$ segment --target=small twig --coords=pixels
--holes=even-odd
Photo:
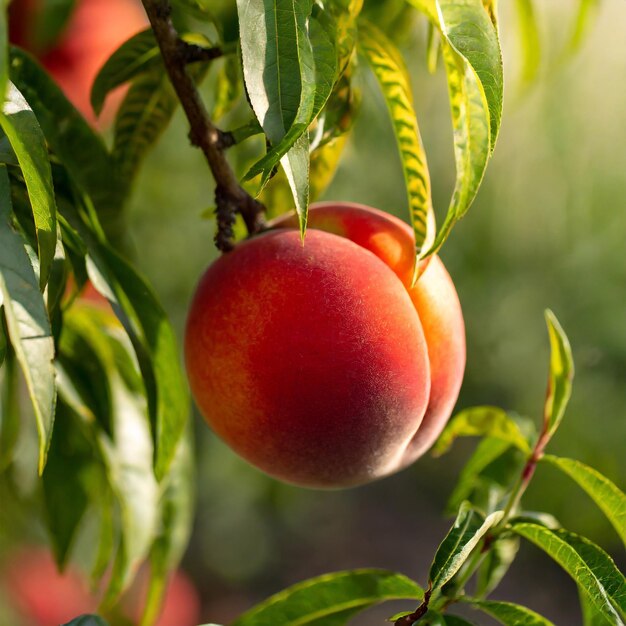
[[[427,613],[432,592],[432,586],[429,582],[429,586],[426,591],[422,602],[413,613],[401,617],[395,621],[394,626],[413,626],[413,624],[419,620]]]
[[[250,235],[259,232],[264,224],[263,213],[264,207],[241,187],[223,151],[233,144],[233,136],[218,129],[211,120],[198,91],[186,67],[186,63],[201,59],[193,57],[204,55],[217,55],[217,49],[206,49],[181,41],[171,19],[171,8],[169,0],[142,0],[143,4],[159,46],[165,67],[171,82],[184,110],[190,125],[189,137],[193,145],[201,149],[205,156],[217,184],[216,193],[218,228],[216,243],[223,252],[232,248],[232,227],[235,212],[240,212]]]

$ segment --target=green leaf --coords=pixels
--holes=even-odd
[[[214,89],[215,99],[211,111],[210,116],[212,120],[218,121],[227,113],[232,109],[242,94],[242,78],[240,74],[240,59],[236,56],[232,55],[224,58],[219,68]],[[253,120],[257,128],[261,129],[256,119]],[[239,139],[235,138],[238,144]]]
[[[566,335],[552,311],[546,310],[545,315],[548,328],[550,343],[550,366],[548,384],[544,412],[544,420],[548,437],[552,436],[559,426],[570,398],[572,389],[572,382],[574,374],[574,365],[570,345]]]
[[[434,589],[440,588],[448,582],[465,562],[471,553],[485,534],[502,519],[503,511],[497,511],[484,518],[466,502],[462,504],[453,526],[444,539],[437,550],[429,572],[429,578]]]
[[[15,362],[15,357],[10,347],[6,345],[6,327],[4,323],[4,311],[0,306],[0,339],[5,342],[5,354],[0,371],[0,473],[4,471],[12,461],[20,430],[20,417],[18,399],[18,389],[17,370]]]
[[[585,592],[598,611],[613,624],[623,624],[622,618],[626,615],[626,580],[609,555],[589,540],[562,529],[551,530],[539,525],[529,523],[511,524],[511,530],[532,542],[554,559],[574,580]]]
[[[49,50],[57,41],[62,35],[75,7],[77,0],[47,0],[38,5],[36,13],[28,17],[34,22],[33,27],[33,33],[32,37],[35,49],[40,50]]]
[[[476,196],[486,170],[490,153],[489,113],[481,92],[479,82],[468,62],[452,48],[448,40],[444,39],[441,46],[447,77],[453,132],[456,173],[455,185],[445,219],[430,250],[424,256],[434,253],[443,245],[455,223],[465,215]]]
[[[97,74],[91,89],[91,104],[96,114],[100,114],[107,95],[115,88],[150,70],[162,68],[162,63],[159,49],[152,30],[149,28],[134,35],[122,44],[108,59]]]
[[[66,564],[73,539],[90,501],[88,474],[93,462],[93,452],[91,443],[72,421],[71,413],[61,401],[57,406],[54,433],[48,456],[48,460],[43,476],[43,494],[50,540],[57,564],[62,570]]]
[[[466,60],[475,74],[489,112],[490,140],[491,152],[494,149],[500,126],[503,98],[503,74],[502,59],[497,31],[488,12],[484,8],[482,0],[436,0],[440,29],[454,50]]]
[[[519,538],[520,537],[502,534],[493,541],[482,562],[477,572],[477,578],[475,594],[479,597],[484,597],[490,594],[498,585],[507,572],[518,552],[520,543]]]
[[[153,624],[159,614],[169,574],[178,565],[187,546],[193,519],[194,499],[194,480],[195,472],[192,445],[192,430],[188,428],[178,448],[167,477],[163,482],[159,502],[159,530],[150,554],[150,580],[141,624]]]
[[[10,219],[11,203],[11,192],[6,166],[0,166],[0,290],[2,294],[9,337],[24,376],[35,414],[39,438],[39,473],[43,472],[52,434],[56,397],[55,375],[53,366],[54,352],[54,343],[44,301],[38,285],[36,276],[20,235],[13,230]]]
[[[282,158],[300,138],[323,108],[332,92],[338,71],[338,55],[336,42],[337,32],[336,24],[330,14],[315,5],[315,9],[309,21],[309,33],[313,54],[315,89],[313,107],[303,107],[307,117],[301,116],[302,106],[293,125],[278,144],[274,145],[264,157],[252,166],[246,174],[243,180],[249,180],[262,173],[265,181]]]
[[[0,123],[18,159],[27,188],[33,213],[38,244],[40,267],[40,285],[43,290],[47,282],[55,252],[57,236],[56,225],[56,209],[51,170],[44,136],[35,115],[24,97],[13,83],[9,83],[8,90],[0,118]]]
[[[534,7],[533,0],[516,0],[515,5],[518,17],[518,26],[521,51],[522,65],[522,70],[521,77],[523,82],[527,84],[532,82],[536,78],[540,66],[541,56],[541,43],[538,25]]]
[[[586,592],[579,586],[578,592],[583,620],[583,626],[613,626],[614,623],[608,620],[603,614],[599,612],[589,598]]]
[[[473,606],[490,615],[506,626],[554,626],[553,623],[530,609],[520,605],[509,602],[495,601],[484,601],[469,599],[467,601]]]
[[[470,497],[475,488],[480,485],[482,472],[493,462],[507,452],[510,447],[509,443],[500,439],[486,438],[478,444],[478,446],[460,473],[459,478],[446,506],[446,511],[452,514],[459,509],[462,502],[467,499],[474,502],[473,498]]]
[[[35,114],[49,145],[71,174],[72,178],[81,190],[89,194],[98,212],[99,217],[106,231],[111,234],[117,234],[116,229],[120,227],[119,219],[126,190],[119,180],[108,152],[102,139],[89,125],[82,116],[68,100],[60,88],[41,66],[27,53],[17,48],[11,48],[11,78],[28,102]]]
[[[62,626],[109,626],[107,622],[102,618],[96,615],[83,615]]]
[[[432,204],[430,180],[426,158],[413,106],[412,94],[408,73],[400,54],[390,40],[372,24],[362,19],[359,23],[358,45],[360,51],[367,60],[378,80],[390,114],[403,168],[408,198],[411,220],[415,237],[417,253],[428,247],[434,234],[430,220],[432,213]]]
[[[515,421],[502,409],[489,406],[479,406],[463,410],[450,421],[439,438],[433,450],[434,456],[439,456],[447,452],[456,438],[460,436],[478,436],[499,439],[515,446],[527,455],[531,453],[530,446]]]
[[[363,610],[381,602],[398,599],[409,599],[418,600],[423,597],[423,590],[414,582],[402,575],[381,570],[370,569],[339,572],[325,575],[299,583],[280,592],[239,617],[231,626],[311,626],[320,626],[330,624],[337,626],[344,623],[343,619],[353,615],[352,611]],[[339,613],[343,617],[338,621],[334,621]]]
[[[155,474],[159,480],[165,476],[174,456],[188,419],[189,403],[186,383],[179,360],[179,355],[175,335],[160,304],[144,279],[120,256],[107,245],[91,246],[87,265],[89,276],[96,289],[108,299],[132,340],[148,390],[149,409],[152,419],[153,440],[155,444]],[[153,394],[149,392],[153,385]]]
[[[308,139],[306,131],[316,104],[315,88],[317,79],[314,56],[306,24],[312,9],[312,0],[237,0],[237,7],[239,16],[241,48],[245,83],[250,103],[256,116],[272,146],[277,146],[288,135],[287,143],[291,142],[292,147],[280,158],[293,194],[300,223],[301,234],[305,233],[309,199],[308,178]],[[266,169],[265,182],[272,168]]]
[[[113,158],[127,186],[131,184],[144,157],[166,128],[180,103],[163,68],[141,74],[131,85],[117,112],[114,128]],[[196,66],[189,71],[196,82],[201,82],[207,72],[208,66]]]
[[[611,481],[594,469],[576,460],[558,457],[551,455],[545,455],[540,459],[558,468],[569,476],[589,495],[608,518],[626,546],[626,495]]]

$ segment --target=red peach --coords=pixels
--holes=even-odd
[[[216,261],[203,276],[190,309],[185,338],[186,362],[191,388],[200,409],[213,429],[236,451],[260,469],[287,482],[314,487],[339,487],[360,484],[401,469],[416,458],[443,426],[456,399],[465,361],[462,317],[454,289],[439,259],[434,261],[436,272],[426,271],[414,289],[410,288],[414,250],[411,230],[398,219],[366,207],[338,203],[312,206],[306,240],[302,243],[292,217],[280,219],[273,225],[280,228],[247,241]],[[462,334],[449,343],[454,350],[429,349],[426,327],[434,340],[446,340],[446,328],[437,329],[437,319],[447,322],[434,305],[423,309],[428,322],[420,320],[419,295],[438,294],[437,288],[447,295],[442,307],[453,303],[451,332]],[[422,420],[426,418],[427,434],[420,434]],[[431,364],[440,368],[432,377]],[[431,394],[431,378],[438,386]]]

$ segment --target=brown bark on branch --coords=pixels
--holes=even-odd
[[[181,40],[171,20],[171,8],[169,0],[141,0],[146,12],[158,43],[166,70],[187,117],[190,125],[189,137],[193,145],[201,149],[205,156],[216,182],[216,197],[218,230],[216,236],[216,244],[220,250],[226,251],[232,248],[232,228],[236,211],[241,214],[250,234],[258,233],[262,228],[264,223],[263,215],[264,207],[241,187],[223,151],[234,143],[230,133],[224,133],[213,124],[196,87],[186,68],[186,63],[221,56],[219,49],[203,49]]]

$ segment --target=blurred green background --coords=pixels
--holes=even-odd
[[[578,55],[561,62],[559,55],[572,25],[573,2],[537,3],[544,60],[540,77],[530,88],[521,86],[517,22],[510,3],[500,3],[507,93],[501,134],[484,183],[468,216],[457,226],[441,254],[455,282],[464,309],[468,344],[468,366],[457,408],[490,403],[539,420],[546,384],[548,349],[543,310],[553,309],[569,336],[574,351],[576,374],[572,403],[550,451],[594,465],[623,488],[626,484],[626,152],[626,56],[624,52],[626,6],[619,2],[603,2],[598,19]],[[279,484],[250,467],[226,448],[195,414],[197,441],[197,511],[191,543],[184,564],[202,594],[204,619],[224,624],[255,602],[291,583],[329,570],[373,566],[399,570],[425,583],[431,558],[449,523],[441,513],[458,473],[475,442],[463,440],[441,459],[426,457],[402,473],[366,487],[340,492],[307,491]],[[180,112],[143,167],[129,210],[129,228],[135,260],[155,288],[181,336],[192,292],[204,268],[215,258],[213,221],[203,216],[212,205],[213,182],[200,153],[188,146],[186,122]],[[361,66],[362,109],[325,199],[360,201],[407,218],[404,184],[386,109],[373,81]],[[398,35],[414,81],[415,103],[429,162],[435,206],[440,216],[445,211],[454,180],[452,141],[444,73],[428,74],[425,61],[426,22],[400,17]],[[526,547],[495,597],[524,603],[560,624],[581,624],[574,584],[542,555]],[[548,468],[540,468],[526,498],[527,508],[551,510],[566,527],[592,537],[624,563],[623,547],[601,514],[580,490]],[[380,624],[392,611],[388,607],[357,618],[358,625]],[[249,156],[245,148],[234,154],[242,173]],[[207,99],[212,99],[210,79],[205,88]]]

